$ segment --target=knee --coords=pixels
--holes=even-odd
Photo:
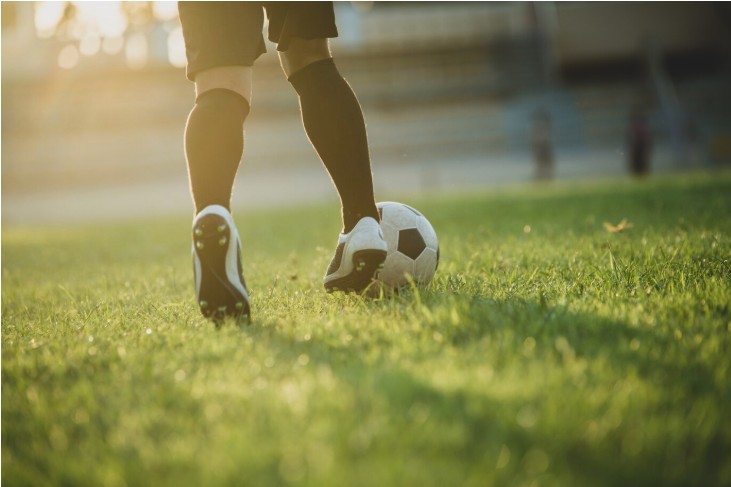
[[[189,117],[189,123],[193,120],[203,121],[205,125],[214,125],[221,122],[233,126],[235,120],[242,125],[251,110],[247,100],[237,93],[227,89],[212,89],[204,92],[199,95]]]
[[[292,38],[288,50],[279,53],[280,61],[285,74],[288,78],[311,63],[331,58],[332,56],[330,51],[329,42],[326,38],[308,40],[299,38]]]
[[[222,66],[208,69],[197,73],[195,78],[196,96],[199,97],[206,92],[211,90],[222,89],[231,91],[241,95],[250,105],[252,96],[252,68],[248,66]]]

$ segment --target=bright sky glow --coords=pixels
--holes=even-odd
[[[58,60],[59,66],[64,69],[72,69],[78,64],[80,56],[79,51],[74,44],[69,44],[63,47],[59,53]]]
[[[172,1],[154,1],[153,4],[153,14],[156,19],[162,21],[170,21],[176,19],[178,15],[177,3]]]
[[[56,26],[62,18],[65,7],[65,2],[50,2],[44,1],[35,3],[34,22],[36,30],[39,37],[44,38],[48,38],[52,36]]]
[[[128,32],[129,22],[120,1],[72,1],[76,13],[67,26],[66,33],[77,42],[65,46],[59,53],[58,60],[59,66],[69,70],[78,64],[81,56],[93,56],[100,52],[111,55],[117,54],[123,51],[127,65],[133,69],[139,69],[147,63],[149,55],[148,39],[140,32]],[[176,2],[168,1],[152,1],[152,13],[156,21],[165,23],[165,29],[168,33],[167,45],[168,59],[173,66],[180,67],[185,66],[185,48],[181,29],[176,20],[178,15]],[[43,1],[34,3],[34,22],[37,35],[41,38],[50,38],[56,33],[56,29],[62,20],[67,3],[62,1]]]
[[[102,42],[102,50],[105,54],[114,55],[120,53],[124,47],[124,38],[121,36],[117,37],[105,37]]]
[[[173,66],[181,68],[186,66],[186,56],[184,40],[181,26],[177,26],[172,30],[168,36],[168,57],[169,61]]]
[[[81,40],[79,45],[79,49],[82,54],[86,56],[91,56],[95,54],[100,51],[101,45],[101,39],[99,35],[95,32],[91,32],[83,36]]]
[[[73,2],[77,12],[77,22],[81,24],[82,28],[82,37],[91,32],[95,32],[104,37],[116,37],[122,35],[126,29],[128,23],[126,18],[122,12],[119,1],[111,1],[107,2]]]
[[[147,40],[143,33],[137,32],[128,37],[125,47],[125,56],[128,67],[132,69],[140,69],[144,67],[147,62],[148,56],[148,45]]]

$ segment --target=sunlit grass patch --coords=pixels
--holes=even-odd
[[[219,331],[199,316],[192,293],[189,222],[184,219],[64,228],[2,229],[2,476],[9,485],[149,485],[723,485],[731,482],[731,420],[730,298],[731,294],[731,176],[723,173],[646,180],[545,187],[407,201],[426,213],[440,236],[442,261],[430,285],[375,299],[323,292],[321,281],[339,231],[336,209],[320,207],[235,214],[243,240],[246,277],[252,289],[253,323],[247,327],[228,322]]]

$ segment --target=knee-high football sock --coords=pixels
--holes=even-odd
[[[327,59],[310,64],[290,76],[289,80],[299,95],[303,124],[307,135],[333,180],[341,200],[344,232],[349,232],[362,217],[369,216],[379,219],[375,204],[371,168],[365,123],[360,105],[350,86],[339,73],[332,59]]]
[[[196,214],[208,205],[217,204],[229,208],[234,179],[243,153],[243,127],[244,121],[249,112],[249,105],[246,99],[237,93],[226,89],[213,89],[199,95],[187,121],[185,133],[185,151],[188,167],[190,186]]]

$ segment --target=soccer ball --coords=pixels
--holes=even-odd
[[[378,281],[389,287],[398,288],[409,284],[410,279],[419,284],[425,284],[429,282],[437,269],[439,258],[439,247],[436,233],[427,218],[414,208],[398,202],[378,202],[377,206],[381,219],[381,228],[388,247],[386,260],[383,268],[378,275]]]

